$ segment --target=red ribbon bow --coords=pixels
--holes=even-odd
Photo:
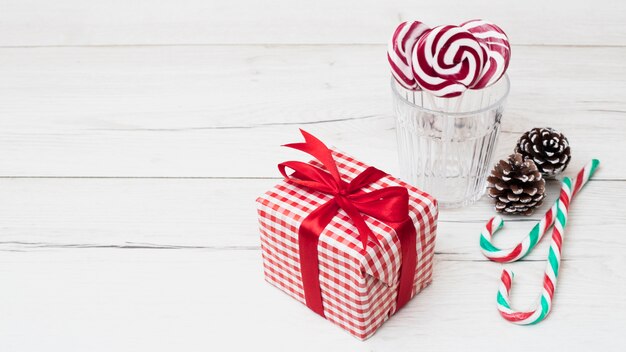
[[[305,143],[293,143],[284,146],[308,153],[324,165],[327,171],[307,163],[296,161],[289,161],[278,164],[279,171],[289,182],[333,196],[333,198],[317,208],[305,218],[299,228],[298,237],[301,271],[306,303],[309,308],[324,317],[319,278],[319,263],[317,246],[320,234],[338,212],[340,208],[344,210],[358,230],[359,238],[363,246],[362,250],[364,254],[370,239],[377,245],[381,244],[366,223],[362,214],[366,214],[379,220],[394,228],[400,240],[402,258],[397,299],[397,310],[406,304],[411,296],[416,267],[416,231],[408,211],[408,192],[406,188],[398,186],[389,187],[365,193],[362,188],[381,179],[387,173],[370,166],[348,183],[342,180],[335,161],[330,150],[318,139],[304,130],[300,130],[305,139]],[[286,171],[287,167],[295,171],[290,176]]]

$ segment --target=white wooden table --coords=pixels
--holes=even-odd
[[[251,0],[223,1],[34,1],[2,0],[0,8],[0,351],[219,351],[294,350],[303,351],[558,350],[623,350],[626,343],[626,153],[626,3],[615,1],[523,1],[507,4],[484,0],[450,1],[320,1],[298,4],[285,0],[264,3]],[[565,132],[572,146],[573,160],[566,174],[571,175],[593,156],[602,160],[601,169],[572,205],[554,309],[546,321],[528,328],[507,324],[495,310],[495,296],[501,265],[484,260],[478,249],[478,233],[493,211],[487,198],[468,208],[441,212],[433,284],[365,342],[358,341],[263,281],[254,199],[279,179],[276,163],[301,156],[278,145],[299,140],[297,128],[302,126],[326,141],[393,174],[398,170],[384,42],[398,21],[416,18],[431,24],[452,23],[479,17],[496,22],[507,31],[513,44],[512,87],[496,157],[507,156],[521,132],[536,126],[552,126]],[[526,260],[511,265],[517,275],[513,298],[516,307],[531,306],[540,291],[548,241],[544,240]],[[558,182],[549,183],[550,200],[532,218],[512,218],[497,244],[511,244],[525,234],[557,195]]]

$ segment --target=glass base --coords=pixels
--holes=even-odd
[[[439,201],[438,199],[438,204],[440,209],[453,209],[468,206],[473,204],[481,198],[486,192],[486,188],[484,187],[472,196],[467,197],[461,200],[453,201]],[[452,195],[443,194],[441,199],[450,199]],[[439,199],[441,198],[436,198]]]

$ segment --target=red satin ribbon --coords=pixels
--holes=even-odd
[[[278,165],[279,171],[289,182],[333,196],[334,197],[313,211],[303,220],[298,233],[300,264],[304,291],[307,306],[319,315],[324,316],[319,277],[319,263],[317,247],[320,235],[337,213],[340,208],[344,210],[358,230],[358,236],[363,246],[362,253],[364,254],[370,239],[377,245],[381,244],[365,222],[362,214],[366,214],[379,220],[394,228],[399,238],[402,257],[397,298],[397,311],[409,301],[411,296],[416,266],[416,231],[408,211],[408,191],[405,187],[394,186],[366,193],[360,189],[386,176],[384,172],[370,166],[349,183],[342,180],[331,152],[320,140],[305,131],[300,130],[305,139],[305,143],[292,143],[285,146],[308,153],[324,165],[327,171],[304,162],[288,161]],[[290,175],[286,173],[287,168],[295,171]]]

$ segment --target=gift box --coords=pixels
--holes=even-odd
[[[313,155],[315,159],[309,162],[290,161],[279,164],[279,169],[285,179],[257,199],[257,205],[265,279],[270,283],[359,339],[367,339],[391,316],[431,282],[438,209],[435,198],[396,178],[361,162],[340,151],[329,149],[315,137],[302,131],[306,142],[286,145]]]

